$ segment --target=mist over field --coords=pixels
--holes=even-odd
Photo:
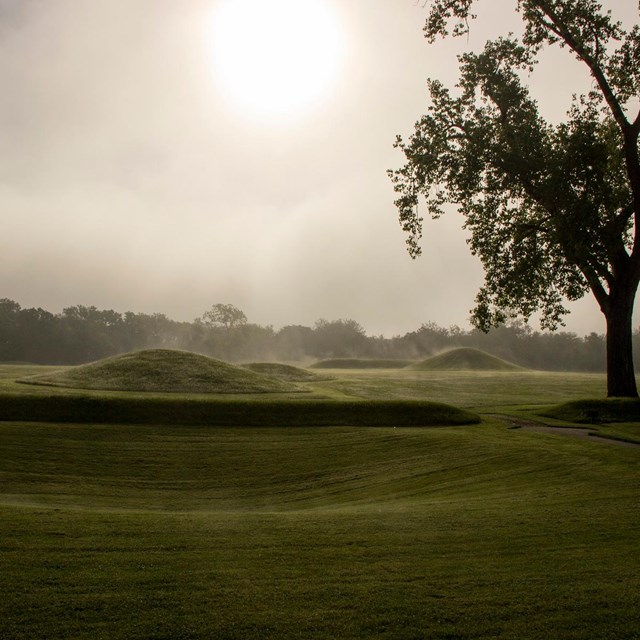
[[[512,322],[487,334],[457,326],[442,327],[434,323],[425,323],[407,332],[389,338],[373,334],[353,319],[319,319],[310,326],[293,324],[278,328],[253,323],[242,310],[232,305],[218,304],[190,322],[180,322],[161,314],[125,313],[75,305],[55,314],[41,308],[23,308],[15,301],[0,298],[0,363],[23,362],[46,364],[81,364],[132,351],[155,348],[186,350],[233,362],[278,361],[309,365],[319,360],[331,362],[335,359],[357,359],[350,366],[372,366],[375,360],[382,366],[397,368],[460,347],[480,349],[528,368],[544,370],[603,372],[605,364],[605,336],[594,333],[582,336],[569,332],[540,332],[521,322]],[[640,330],[633,333],[635,362],[640,362]]]

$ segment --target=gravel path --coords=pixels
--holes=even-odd
[[[610,444],[630,448],[640,448],[640,443],[636,443],[615,439],[600,435],[592,430],[590,427],[565,427],[553,426],[533,420],[509,415],[499,414],[492,414],[491,417],[496,418],[508,424],[510,429],[524,429],[529,431],[574,437],[604,444]]]

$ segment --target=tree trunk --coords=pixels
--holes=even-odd
[[[629,397],[634,398],[638,397],[633,360],[632,339],[632,319],[634,294],[621,297],[610,305],[606,318],[607,332],[606,340],[607,354],[607,385],[608,397]]]

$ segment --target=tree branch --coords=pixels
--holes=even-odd
[[[632,125],[627,118],[602,69],[595,58],[589,54],[584,44],[571,32],[570,27],[565,24],[560,17],[548,3],[543,0],[537,0],[535,3],[550,21],[542,20],[542,24],[553,33],[559,37],[587,64],[601,91],[616,121],[624,132]]]
[[[579,268],[582,272],[603,314],[607,315],[609,310],[610,303],[610,299],[609,295],[604,288],[597,274],[589,268],[583,268]]]

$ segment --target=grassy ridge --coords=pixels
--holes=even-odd
[[[109,639],[223,638],[230,640],[416,639],[421,638],[471,640],[481,638],[532,640],[541,638],[634,640],[640,628],[640,568],[637,550],[640,528],[635,507],[640,489],[636,451],[514,430],[490,422],[465,429],[416,430],[412,429],[217,429],[128,426],[1,424],[0,593],[4,614],[0,619],[0,637],[16,640],[40,638]]]
[[[447,405],[425,401],[412,401],[382,400],[378,401],[299,399],[273,399],[244,402],[238,399],[226,400],[197,397],[128,396],[64,395],[33,396],[2,394],[0,398],[0,415],[6,420],[61,422],[123,423],[128,424],[156,424],[267,426],[320,426],[341,425],[364,426],[434,426],[471,424],[480,421],[476,414]]]

